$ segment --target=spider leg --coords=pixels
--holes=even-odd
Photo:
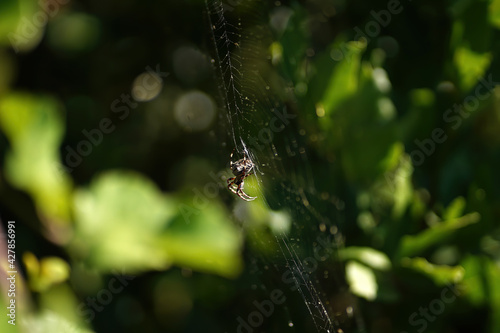
[[[236,194],[237,194],[237,188],[235,188],[234,183],[232,183],[228,185],[228,189],[232,192]]]
[[[256,199],[258,197],[252,197],[248,195],[242,191],[240,190],[237,194],[240,198],[246,201],[252,201]]]
[[[244,183],[243,182],[238,186],[237,191],[237,193],[236,194],[242,199],[246,201],[251,201],[257,198],[258,197],[252,197],[248,195],[243,191],[243,187]]]
[[[230,191],[236,194],[237,194],[237,190],[234,188],[235,184],[234,181],[236,177],[232,177],[232,178],[227,179],[227,182],[228,186],[227,186]]]

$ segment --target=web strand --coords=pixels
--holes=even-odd
[[[331,218],[322,214],[310,201],[309,195],[324,205],[333,206],[332,199],[322,199],[315,189],[313,173],[308,155],[299,135],[292,122],[285,123],[281,131],[272,133],[273,137],[266,141],[262,139],[262,134],[279,112],[289,112],[286,105],[275,93],[272,85],[268,84],[272,69],[266,56],[269,45],[265,45],[266,27],[261,24],[247,25],[238,18],[231,17],[228,21],[222,2],[218,0],[205,0],[211,34],[215,46],[214,65],[220,79],[219,90],[227,118],[227,131],[238,153],[244,153],[254,162],[256,169],[255,176],[258,180],[260,196],[270,209],[289,211],[294,213],[292,220],[294,231],[303,230],[313,234],[318,232],[318,224],[331,225]],[[318,288],[308,275],[299,254],[303,251],[296,251],[294,242],[284,233],[277,233],[275,237],[277,244],[274,264],[284,261],[291,270],[301,298],[306,306],[312,322],[317,332],[336,332],[337,323],[332,321]],[[250,12],[247,16],[260,16],[257,12],[259,1],[248,1],[240,0],[237,5]],[[260,177],[265,172],[266,179],[265,188]],[[310,223],[309,229],[301,229],[301,224]],[[299,246],[306,248],[311,244],[300,243]]]

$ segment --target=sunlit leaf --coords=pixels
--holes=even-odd
[[[70,271],[70,267],[65,261],[60,258],[56,257],[46,257],[41,259],[40,264],[41,265],[40,270],[40,278],[46,280],[45,284],[56,284],[65,281],[69,278]]]
[[[399,252],[400,257],[419,255],[426,250],[447,240],[455,234],[458,230],[475,223],[479,222],[481,216],[477,213],[471,213],[459,218],[446,221],[439,223],[424,231],[416,235],[410,235],[404,236],[401,242]]]
[[[63,323],[68,325],[68,328],[73,327],[76,329],[84,329],[89,324],[85,322],[85,318],[79,310],[80,305],[82,304],[77,297],[71,287],[68,283],[63,283],[54,286],[46,291],[40,294],[39,301],[40,308],[43,309],[42,313],[46,313],[49,312],[61,319]]]
[[[439,265],[433,264],[429,262],[424,258],[416,257],[418,258],[404,258],[401,262],[402,266],[411,268],[430,277],[438,286],[442,286],[448,284],[456,283],[460,282],[463,278],[465,271],[462,266],[455,266]]]
[[[364,265],[358,263],[354,261],[349,261],[346,265],[346,277],[350,287],[351,292],[356,295],[364,298],[368,300],[374,300],[376,297],[378,288],[375,275],[371,269]]]
[[[407,154],[401,157],[399,166],[397,168],[393,173],[393,200],[394,198],[393,215],[394,217],[399,218],[402,216],[405,210],[410,203],[413,197],[413,193],[412,178],[413,168],[410,157]]]
[[[466,272],[463,283],[463,295],[472,303],[476,306],[479,306],[487,304],[494,314],[500,313],[500,287],[498,283],[500,276],[500,269],[497,264],[487,257],[481,255],[479,256],[467,255],[461,263],[464,267]],[[496,315],[489,316],[489,332],[497,332],[500,328],[500,317]]]
[[[32,50],[41,41],[43,34],[46,22],[42,24],[40,18],[43,15],[47,15],[41,9],[36,1],[24,0],[4,0],[0,2],[0,44],[11,46],[16,53]]]
[[[0,321],[0,331],[10,333],[23,333],[20,328],[18,317],[24,315],[24,311],[21,311],[19,307],[20,303],[19,300],[14,300],[18,303],[15,306],[11,305],[9,297],[0,297],[0,306],[4,311],[3,320]],[[15,309],[12,309],[12,314],[9,308],[15,307]],[[1,295],[5,296],[8,292],[5,292]]]
[[[365,265],[370,267],[381,271],[385,271],[391,268],[391,263],[387,255],[372,248],[352,247],[347,247],[339,250],[339,255],[342,260],[355,260]]]
[[[389,152],[391,161],[386,160],[380,163],[387,166],[390,162],[391,169],[384,167],[387,171],[377,179],[372,188],[371,193],[373,200],[388,207],[392,207],[392,216],[397,219],[403,215],[413,199],[413,190],[412,179],[413,167],[409,156],[404,153],[404,148],[401,143],[396,142]]]
[[[37,291],[44,291],[56,284],[66,281],[69,277],[70,269],[69,265],[63,259],[56,257],[45,257],[39,261],[30,251],[23,254],[23,260],[25,265],[31,288]]]
[[[487,69],[490,65],[492,58],[491,53],[477,53],[466,47],[462,46],[455,51],[454,60],[455,64],[460,75],[460,85],[463,91],[469,91],[477,83],[479,78],[485,75]]]
[[[84,328],[80,325],[73,322],[65,318],[56,312],[49,310],[45,310],[40,313],[31,315],[28,317],[22,319],[20,326],[23,330],[23,332],[38,333],[50,333],[54,332],[77,333],[93,333],[94,331]],[[69,307],[68,310],[72,309],[72,307]]]
[[[489,265],[489,260],[482,256],[476,256],[468,255],[462,260],[461,264],[465,270],[465,275],[463,283],[464,295],[468,300],[476,306],[484,305],[488,298],[487,290],[485,284],[485,274]]]
[[[462,215],[466,205],[466,200],[462,197],[457,197],[456,199],[452,201],[443,214],[443,219],[446,220],[450,220],[458,218]]]
[[[93,181],[89,189],[79,189],[75,196],[75,214],[77,225],[77,236],[73,244],[76,250],[94,265],[105,271],[116,269],[131,271],[147,269],[162,269],[168,267],[171,259],[167,252],[161,247],[159,236],[166,227],[175,212],[173,202],[165,198],[152,182],[140,175],[130,172],[109,172],[102,175]]]
[[[242,243],[241,235],[228,219],[224,209],[218,204],[214,202],[208,205],[204,206],[189,207],[195,212],[187,218],[177,219],[168,229],[166,235],[163,236],[163,246],[176,264],[193,268],[194,269],[219,274],[224,276],[233,277],[240,273],[242,266],[240,255],[240,250]]]
[[[9,140],[11,149],[7,156],[5,169],[7,180],[17,187],[29,193],[33,198],[43,217],[62,223],[69,221],[69,211],[71,184],[68,176],[61,168],[59,157],[59,146],[61,142],[63,133],[63,121],[58,111],[59,106],[56,100],[48,97],[40,97],[24,94],[11,94],[0,100],[0,124],[1,128]]]

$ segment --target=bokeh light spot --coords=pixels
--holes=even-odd
[[[191,91],[181,96],[175,104],[175,119],[180,126],[186,130],[191,131],[202,131],[209,127],[213,120],[215,115],[215,104],[211,98],[205,93],[198,91]]]
[[[132,88],[132,95],[135,100],[141,102],[149,101],[157,97],[161,91],[163,86],[163,80],[160,76],[155,73],[151,72],[144,72],[137,76],[133,83]]]

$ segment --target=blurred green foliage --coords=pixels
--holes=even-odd
[[[386,25],[376,19],[391,1],[284,1],[263,6],[264,28],[273,35],[264,59],[288,91],[277,91],[297,117],[287,132],[297,137],[308,153],[313,184],[292,184],[300,178],[256,181],[252,176],[245,183],[250,194],[259,189],[258,200],[246,204],[225,190],[231,148],[223,112],[200,132],[183,126],[175,116],[176,100],[195,89],[218,101],[217,81],[210,66],[211,44],[203,1],[47,1],[11,0],[0,3],[0,146],[1,156],[0,203],[2,220],[16,219],[16,254],[18,269],[17,326],[0,321],[1,332],[87,332],[122,331],[169,332],[236,331],[238,315],[245,317],[255,309],[252,302],[266,299],[281,276],[266,271],[271,267],[287,268],[278,235],[286,235],[300,259],[306,257],[319,236],[335,233],[301,211],[314,209],[324,218],[334,222],[346,243],[332,256],[326,258],[314,279],[333,320],[346,332],[498,332],[500,328],[500,117],[499,58],[500,0],[413,1],[399,3],[400,12],[385,15]],[[309,316],[301,298],[287,295],[289,301],[263,324],[266,331],[306,331]],[[146,76],[148,85],[162,77],[163,91],[152,100],[135,104],[130,95],[136,77],[158,67],[169,76]],[[301,192],[275,195],[273,184],[297,186]],[[242,36],[259,39],[250,23],[242,28]],[[175,52],[187,46],[196,50],[184,59]],[[264,201],[266,195],[275,199],[273,210]],[[241,8],[236,11],[244,17],[256,14]],[[287,141],[276,141],[277,150],[283,151]],[[430,309],[433,320],[422,314],[421,308]],[[305,200],[304,187],[315,189]],[[78,163],[67,146],[81,155]],[[100,124],[108,118],[107,133]],[[5,309],[7,298],[1,298],[0,305]],[[269,22],[283,22],[282,29]]]

